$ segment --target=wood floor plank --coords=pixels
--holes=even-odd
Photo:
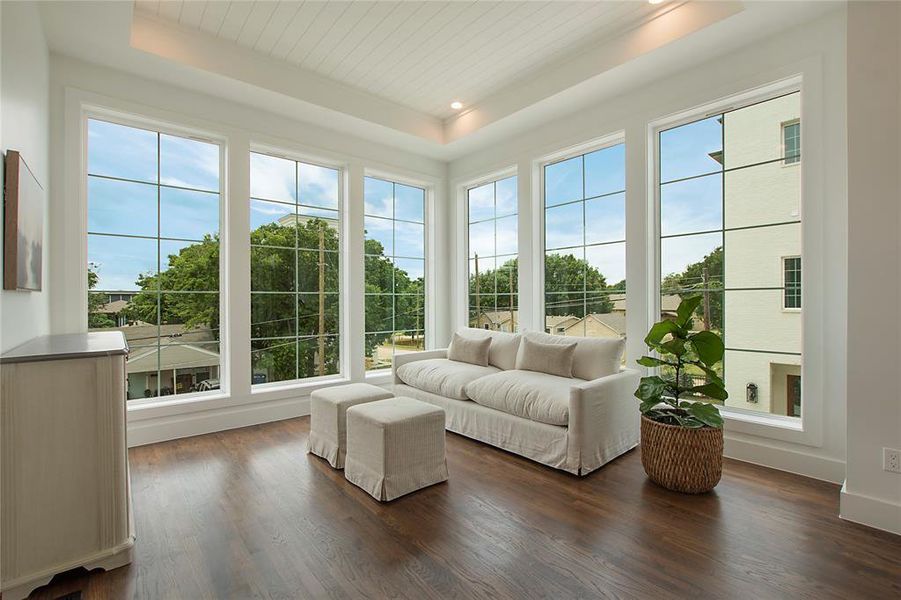
[[[137,534],[134,564],[106,573],[77,571],[62,575],[31,597],[51,600],[80,589],[85,599],[402,598],[619,598],[901,598],[901,538],[838,519],[838,486],[727,459],[722,482],[711,495],[687,496],[665,491],[646,479],[636,450],[582,479],[453,434],[448,434],[449,481],[388,503],[377,503],[321,460],[305,453],[309,420],[301,418],[132,449],[130,455]]]

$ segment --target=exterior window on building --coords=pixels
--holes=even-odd
[[[340,373],[339,337],[340,251],[340,179],[339,170],[253,152],[250,157],[251,198],[250,203],[251,285],[251,363],[253,384],[296,380]]]
[[[425,189],[367,176],[364,183],[365,273],[365,365],[367,370],[390,369],[395,354],[424,350],[426,330],[426,302],[425,287],[426,265],[425,220],[426,210]]]
[[[127,365],[127,395],[130,400],[219,389],[220,382],[220,257],[219,236],[220,212],[220,145],[208,142],[89,118],[87,125],[88,325],[90,330],[113,329],[123,330],[130,349]]]
[[[661,309],[664,317],[672,315],[680,298],[701,294],[704,298],[695,315],[694,328],[721,332],[727,348],[723,366],[729,397],[727,407],[793,416],[801,409],[788,411],[790,387],[785,384],[788,375],[800,377],[802,347],[800,310],[785,311],[784,307],[800,308],[801,222],[800,170],[782,168],[788,158],[799,159],[800,143],[782,143],[783,123],[794,123],[794,132],[799,133],[800,93],[796,92],[659,131],[659,193]],[[705,379],[700,371],[688,374],[701,384]]]
[[[801,309],[801,257],[787,257],[783,259],[784,283],[784,292],[783,296],[784,302],[783,307],[787,309]]]
[[[545,331],[556,335],[600,337],[621,337],[625,335],[626,282],[625,247],[625,170],[624,143],[591,152],[544,166]]]
[[[784,164],[794,164],[800,162],[800,141],[800,122],[796,120],[782,125],[783,144]]]
[[[517,178],[513,176],[467,190],[468,246],[469,250],[468,271],[469,290],[468,317],[470,326],[508,332],[518,331],[517,232]]]

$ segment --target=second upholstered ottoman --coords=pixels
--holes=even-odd
[[[447,480],[448,476],[445,455],[445,416],[442,408],[411,398],[400,397],[353,406],[347,410],[347,452],[345,464],[345,478],[380,501],[388,501],[428,486]]]

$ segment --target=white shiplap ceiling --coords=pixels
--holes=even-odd
[[[211,35],[441,119],[455,115],[449,103],[458,99],[468,107],[514,83],[525,81],[534,72],[644,23],[661,9],[642,1],[551,2],[487,1],[460,2],[332,1],[273,0],[269,1],[136,0],[136,11]]]

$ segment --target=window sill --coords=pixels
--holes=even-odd
[[[820,436],[812,429],[810,423],[806,428],[802,418],[745,411],[738,409],[721,408],[721,413],[725,422],[724,427],[726,434],[737,434],[777,440],[814,447],[821,446]]]
[[[311,390],[338,385],[342,385],[350,382],[349,378],[339,374],[319,377],[308,378],[301,380],[297,380],[278,382],[274,382],[252,385],[251,388],[251,395],[266,394],[282,392],[293,392]]]
[[[772,427],[793,431],[804,431],[801,418],[763,413],[744,412],[740,410],[723,407],[720,411],[727,422],[734,422],[749,423],[763,426]]]
[[[153,398],[137,399],[126,402],[127,413],[139,413],[146,410],[171,407],[175,407],[185,405],[195,405],[208,402],[230,398],[230,394],[222,391],[207,393],[195,393],[169,396],[165,399]]]

